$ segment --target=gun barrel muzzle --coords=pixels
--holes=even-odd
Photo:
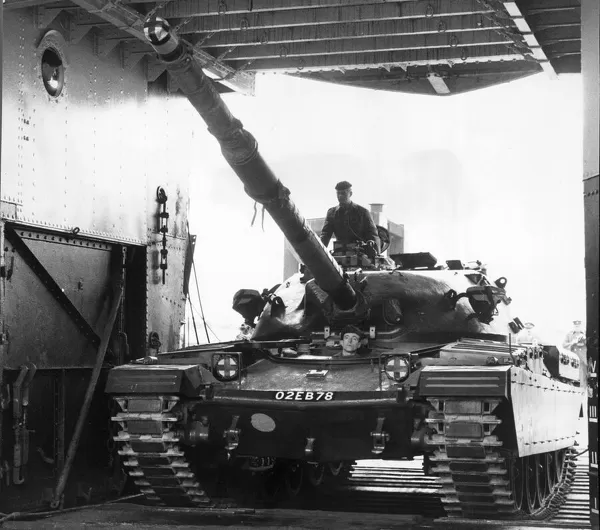
[[[175,52],[179,45],[179,40],[175,33],[168,22],[160,17],[153,16],[147,19],[144,24],[144,34],[147,40],[159,55],[163,57],[168,56]]]

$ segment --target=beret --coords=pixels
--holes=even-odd
[[[341,181],[336,184],[335,189],[339,191],[348,189],[352,187],[352,185],[350,182],[346,181]]]
[[[353,325],[346,325],[342,330],[340,336],[343,340],[344,335],[348,333],[353,333],[359,336],[359,338],[362,338],[363,334],[361,330],[355,326]]]

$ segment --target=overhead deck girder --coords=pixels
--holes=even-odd
[[[53,2],[46,0],[6,0],[4,8],[36,7],[40,24],[50,21],[63,11],[68,11],[73,41],[84,37],[96,39],[99,54],[105,56],[119,50],[126,68],[144,60],[148,64],[151,81],[166,73],[153,58],[153,52],[142,39],[141,22],[148,13],[154,13],[169,20],[195,47],[196,56],[205,64],[205,72],[227,89],[245,93],[253,93],[253,72],[280,72],[349,85],[437,95],[455,94],[545,71],[550,75],[579,72],[581,59],[580,4],[577,0],[454,0],[450,2],[413,0],[386,1],[371,0],[210,0],[144,2],[133,0],[80,0]],[[381,85],[376,81],[381,73]]]

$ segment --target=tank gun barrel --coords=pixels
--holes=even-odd
[[[166,20],[155,17],[146,20],[144,28],[145,36],[176,81],[179,87],[206,123],[209,131],[219,142],[223,156],[242,182],[246,193],[265,208],[282,231],[301,259],[314,276],[318,285],[331,296],[337,307],[346,310],[351,309],[356,304],[356,293],[348,281],[343,271],[312,230],[289,197],[290,192],[273,173],[259,153],[257,141],[230,112],[210,80],[204,73],[201,65],[194,57],[192,46],[177,36]]]

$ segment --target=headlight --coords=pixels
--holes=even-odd
[[[384,370],[388,378],[396,381],[401,382],[408,378],[410,371],[410,364],[407,358],[403,356],[391,356],[386,359],[384,363]]]
[[[216,378],[222,381],[232,381],[238,379],[240,374],[240,354],[213,354],[212,361],[213,373]]]

